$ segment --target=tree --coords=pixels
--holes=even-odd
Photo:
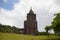
[[[56,17],[52,20],[54,21],[52,22],[51,26],[53,29],[56,35],[57,34],[59,33],[60,35],[60,13],[58,13],[54,15]]]
[[[48,36],[49,38],[49,34],[48,31],[52,29],[51,28],[50,26],[47,26],[45,27],[46,33]]]
[[[51,27],[49,26],[46,26],[45,28],[47,34],[50,29],[51,31]]]

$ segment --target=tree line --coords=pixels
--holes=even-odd
[[[0,32],[4,32],[13,33],[19,33],[19,28],[16,28],[14,25],[13,27],[8,25],[4,25],[0,24]]]

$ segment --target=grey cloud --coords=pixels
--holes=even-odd
[[[60,0],[54,0],[54,2],[58,5],[60,5]]]

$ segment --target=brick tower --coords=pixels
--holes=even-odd
[[[34,13],[31,8],[29,12],[27,15],[27,19],[28,20],[24,21],[24,32],[25,34],[29,34],[36,35],[38,31],[37,30],[37,23],[36,18],[36,14],[34,14]]]

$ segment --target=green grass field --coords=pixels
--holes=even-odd
[[[0,40],[51,40],[49,39],[53,40],[52,39],[56,40],[60,37],[58,36],[50,36],[49,38],[46,36],[38,36],[26,35],[21,34],[9,33],[0,33]]]

